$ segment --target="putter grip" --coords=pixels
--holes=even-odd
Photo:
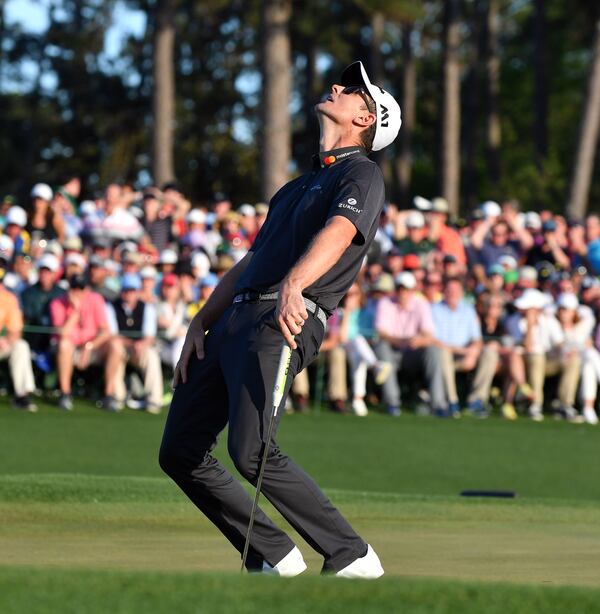
[[[286,343],[284,343],[282,348],[273,391],[273,399],[274,415],[277,415],[278,409],[282,400],[284,391],[292,353],[291,347]]]

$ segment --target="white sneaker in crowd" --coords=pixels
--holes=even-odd
[[[276,575],[284,577],[293,577],[298,575],[305,571],[307,567],[300,550],[295,546],[282,560],[273,567],[265,561],[263,563],[263,573],[270,575]]]
[[[544,416],[542,412],[542,408],[539,405],[533,404],[529,407],[529,415],[532,420],[538,422],[540,422],[544,420]]]
[[[366,555],[357,559],[347,566],[335,574],[337,577],[363,579],[375,579],[380,577],[385,574],[378,556],[370,545],[368,547]]]
[[[355,398],[352,402],[352,409],[355,415],[360,416],[368,416],[368,409],[365,402],[362,398],[357,399]]]
[[[592,425],[597,425],[599,421],[598,417],[593,407],[585,407],[583,411],[583,416],[586,422]]]
[[[382,385],[388,378],[391,375],[393,366],[390,362],[382,361],[378,361],[375,367],[374,373],[375,379],[375,383],[378,385]]]

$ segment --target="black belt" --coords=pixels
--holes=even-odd
[[[248,302],[277,301],[278,297],[278,292],[267,293],[263,294],[256,292],[245,292],[236,295],[233,300],[233,304]],[[327,315],[325,311],[313,301],[303,296],[304,303],[308,312],[314,315],[322,324],[324,328],[326,327]]]

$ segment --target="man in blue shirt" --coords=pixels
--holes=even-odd
[[[434,334],[438,346],[442,348],[442,361],[448,401],[448,414],[458,418],[460,414],[459,400],[456,385],[456,371],[472,371],[477,367],[471,393],[468,398],[469,409],[477,415],[482,417],[486,415],[484,406],[489,396],[489,388],[495,372],[496,364],[482,353],[482,339],[480,323],[473,306],[463,300],[464,294],[461,278],[448,278],[445,284],[444,299],[431,307],[434,324]]]

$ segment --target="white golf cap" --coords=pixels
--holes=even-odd
[[[0,256],[9,260],[12,256],[14,251],[14,243],[10,236],[6,235],[0,235]]]
[[[85,270],[87,263],[85,257],[81,254],[77,252],[73,252],[66,255],[64,262],[66,266],[69,265],[74,265],[79,267]]]
[[[390,93],[378,86],[371,83],[362,62],[358,61],[346,66],[341,77],[341,84],[345,86],[359,85],[364,86],[376,105],[376,130],[372,147],[372,151],[379,151],[393,142],[399,131],[401,124],[401,111],[399,105]]]
[[[518,309],[522,310],[533,309],[542,309],[546,306],[547,300],[545,295],[540,291],[536,289],[526,289],[523,294],[514,301],[514,306]]]
[[[68,237],[64,240],[63,245],[64,250],[81,251],[83,246],[82,245],[82,241],[80,237],[76,235]]]
[[[156,268],[152,266],[148,265],[146,266],[145,266],[141,269],[139,274],[142,279],[154,279],[156,278],[158,274]]]
[[[409,289],[414,289],[416,286],[416,279],[412,272],[405,271],[398,274],[395,278],[395,283],[396,287],[403,287]]]
[[[204,277],[209,273],[211,264],[209,258],[205,253],[201,252],[197,252],[192,255],[191,261],[191,265],[193,269],[198,269],[196,277]]]
[[[170,249],[165,249],[160,252],[159,263],[162,264],[176,264],[178,261],[178,255],[174,250]]]
[[[42,183],[38,183],[33,186],[30,194],[31,198],[37,198],[42,199],[47,201],[51,201],[53,197],[53,192],[51,188],[48,184]]]
[[[480,208],[486,218],[491,218],[500,216],[501,212],[501,207],[497,202],[489,200],[484,202],[480,206]]]
[[[241,215],[245,217],[255,217],[256,215],[256,209],[251,204],[245,203],[244,202],[237,210],[237,212]]]
[[[27,223],[27,215],[24,209],[18,206],[11,206],[6,215],[6,225],[13,224],[21,227],[25,227]]]
[[[556,302],[558,308],[575,310],[579,307],[579,303],[578,299],[576,295],[572,293],[561,293]]]
[[[506,269],[513,270],[517,268],[518,264],[517,260],[512,256],[508,254],[504,254],[498,258],[498,263],[502,265]]]
[[[407,216],[405,222],[406,228],[423,228],[425,225],[425,219],[423,215],[420,211],[414,211]]]
[[[445,198],[441,197],[435,197],[431,202],[431,209],[433,212],[446,214],[449,213],[449,206],[448,202]]]
[[[186,219],[188,224],[206,224],[206,214],[203,210],[199,209],[193,209],[189,211]]]
[[[37,266],[38,270],[44,268],[48,269],[53,272],[59,271],[60,263],[58,259],[54,254],[48,253],[44,253],[38,261]]]
[[[538,277],[538,272],[534,267],[530,266],[523,266],[519,271],[519,279],[529,281],[537,281]]]
[[[413,204],[415,208],[421,211],[430,211],[432,208],[432,202],[424,197],[418,195],[413,198]]]
[[[80,203],[79,210],[80,215],[85,216],[93,215],[97,211],[97,207],[95,202],[91,200],[85,200]]]
[[[524,214],[524,224],[526,228],[537,230],[541,229],[542,223],[540,216],[537,212],[531,211]]]

